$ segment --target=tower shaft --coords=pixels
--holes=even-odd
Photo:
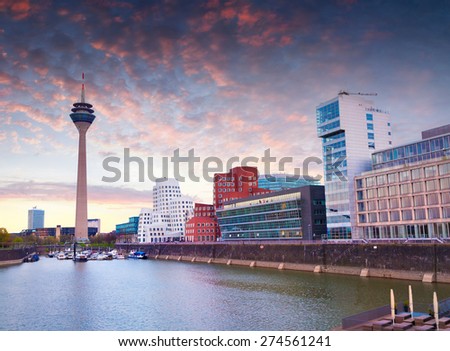
[[[78,162],[77,186],[76,203],[75,239],[75,241],[84,241],[88,240],[88,226],[87,203],[87,172],[86,149],[86,135],[87,131],[90,126],[90,123],[84,122],[77,122],[76,126],[79,132]]]

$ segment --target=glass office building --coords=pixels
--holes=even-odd
[[[354,94],[341,91],[338,96],[317,106],[316,111],[317,133],[322,140],[322,147],[324,166],[324,180],[327,210],[328,239],[342,239],[357,238],[361,236],[356,223],[356,206],[354,198],[354,177],[360,173],[371,169],[371,154],[378,149],[384,149],[391,146],[391,130],[389,113],[374,107],[372,102],[361,96],[366,94]]]
[[[223,241],[224,240],[287,239],[304,239],[308,240],[319,239],[326,233],[326,217],[324,191],[323,186],[307,186],[299,188],[291,189],[278,192],[254,196],[248,198],[235,200],[225,203],[223,208],[216,211]]]
[[[44,228],[44,221],[45,211],[43,210],[38,209],[35,207],[31,208],[33,209],[28,210],[28,229]]]
[[[116,234],[138,234],[139,216],[135,216],[133,217],[129,217],[129,221],[125,223],[117,224],[116,227]]]

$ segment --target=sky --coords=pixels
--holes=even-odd
[[[180,183],[182,192],[197,201],[212,203],[212,184],[205,174],[210,175],[211,160],[221,160],[223,173],[229,160],[248,158],[263,173],[260,160],[268,148],[275,158],[291,157],[292,161],[283,170],[274,162],[270,173],[292,172],[310,157],[321,157],[321,145],[316,133],[315,109],[318,104],[335,97],[340,90],[378,94],[370,97],[376,106],[391,112],[394,145],[420,139],[420,131],[449,123],[448,98],[450,89],[450,3],[446,1],[373,1],[346,0],[324,1],[237,1],[233,0],[187,1],[54,1],[0,0],[0,154],[3,162],[0,171],[0,226],[16,233],[27,227],[27,210],[34,206],[45,210],[45,226],[74,226],[78,135],[69,115],[73,103],[80,100],[81,76],[85,72],[86,100],[94,106],[96,118],[88,133],[88,180],[89,218],[101,218],[103,232],[108,232],[152,204],[151,191],[154,184],[148,175],[163,176],[163,158],[171,158],[176,150],[185,157],[191,149],[198,159],[192,171],[200,180],[188,179]],[[124,177],[125,153],[142,159],[141,176],[137,162],[131,163],[129,178]],[[322,175],[322,165],[313,163],[309,171],[311,176]],[[104,164],[118,168],[121,177],[112,183],[113,174]],[[186,164],[181,168],[180,175],[189,178]],[[169,162],[168,175],[173,176],[173,164]],[[111,163],[111,157],[120,157],[120,162]]]

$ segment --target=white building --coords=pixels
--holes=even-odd
[[[180,189],[178,181],[174,179],[165,179],[158,179],[153,189],[153,208],[143,208],[139,216],[138,237],[138,242],[145,243],[173,241],[176,240],[184,240],[186,222],[193,216],[193,201],[188,197],[182,195]]]
[[[324,167],[324,179],[327,210],[327,218],[328,238],[335,239],[357,238],[361,235],[357,232],[356,221],[356,206],[354,196],[354,177],[362,172],[371,170],[371,154],[376,150],[381,150],[391,147],[392,141],[390,121],[390,114],[375,107],[372,101],[358,94],[341,91],[338,96],[317,106],[316,111],[317,129],[318,135],[322,140]]]

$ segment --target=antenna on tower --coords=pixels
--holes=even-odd
[[[85,91],[84,76],[84,71],[82,74],[82,82],[81,97],[81,102],[84,103],[85,103]]]

